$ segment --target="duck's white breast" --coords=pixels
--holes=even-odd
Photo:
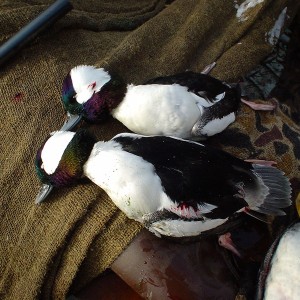
[[[172,85],[160,85],[154,84],[150,85],[128,86],[128,90],[125,97],[119,106],[113,112],[113,116],[123,123],[127,127],[134,132],[147,135],[168,135],[186,138],[190,136],[191,130],[193,126],[199,118],[201,114],[201,108],[196,104],[203,99],[192,93],[188,92],[186,88],[176,84]]]
[[[89,158],[84,167],[84,172],[86,176],[99,186],[105,190],[115,204],[129,217],[140,221],[144,214],[152,213],[162,208],[162,206],[171,205],[171,201],[164,192],[162,187],[160,178],[155,173],[153,165],[144,160],[140,157],[129,153],[122,150],[121,146],[115,141],[99,142],[95,145]]]

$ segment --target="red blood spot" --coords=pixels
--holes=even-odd
[[[22,101],[23,95],[24,97],[23,93],[19,92],[17,93],[16,93],[13,99],[14,102],[18,102],[18,103]]]
[[[182,215],[188,218],[192,217],[191,218],[195,217],[193,213],[192,215],[190,209],[193,209],[197,216],[197,209],[193,206],[186,203],[181,203],[179,204],[178,204],[177,208],[175,208],[176,211],[180,210],[180,214],[184,214]]]
[[[183,210],[183,209],[187,208],[187,205],[183,203],[180,203],[178,206],[178,208]]]
[[[96,85],[96,82],[94,82],[88,85],[88,87],[92,89],[94,89]]]
[[[251,209],[247,206],[248,207],[244,207],[245,214],[246,213],[247,213],[251,211]]]
[[[192,208],[192,210],[193,208],[196,213],[197,209],[196,209],[192,206],[185,203],[181,203],[176,207],[181,210]]]
[[[143,252],[148,252],[152,250],[153,248],[152,242],[148,239],[144,239],[140,241],[140,244]]]

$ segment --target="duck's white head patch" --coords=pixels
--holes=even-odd
[[[43,162],[42,167],[47,174],[50,175],[54,173],[57,167],[66,148],[74,136],[75,134],[74,132],[62,131],[57,131],[49,138],[45,144],[41,153],[41,157],[42,161]]]

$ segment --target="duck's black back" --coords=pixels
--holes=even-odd
[[[184,203],[192,206],[204,202],[212,204],[227,210],[226,202],[233,200],[230,210],[237,210],[245,206],[246,202],[242,199],[236,196],[238,193],[238,184],[247,182],[248,187],[255,187],[257,183],[253,174],[251,164],[236,158],[225,152],[196,143],[175,138],[162,136],[148,137],[144,137],[128,134],[116,136],[115,140],[122,145],[123,150],[139,156],[153,165],[157,174],[160,178],[166,193],[169,197],[178,203]]]

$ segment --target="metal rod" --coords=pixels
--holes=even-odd
[[[4,64],[8,59],[14,55],[23,47],[34,38],[42,31],[54,23],[63,16],[70,11],[73,7],[68,0],[57,0],[47,9],[39,15],[32,21],[24,27],[0,47],[0,65]]]

